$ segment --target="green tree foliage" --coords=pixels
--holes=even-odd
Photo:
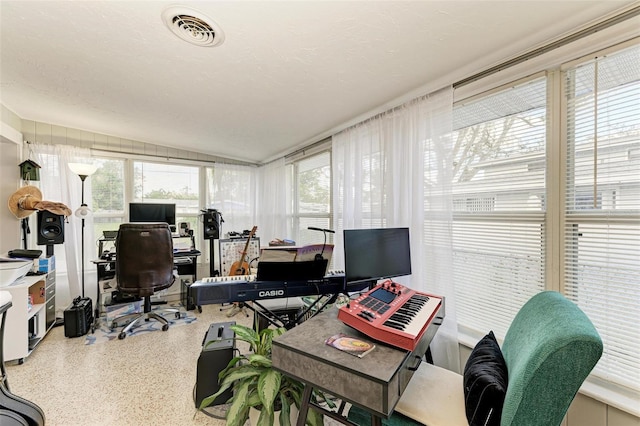
[[[309,170],[300,174],[299,175],[299,197],[301,201],[309,203],[327,203],[329,199],[329,191],[330,171],[328,166],[325,166]]]
[[[95,174],[91,176],[92,192],[92,197],[91,208],[95,211],[124,211],[124,181],[122,160],[105,160]]]
[[[186,187],[179,191],[168,191],[164,189],[159,189],[153,190],[144,195],[144,199],[153,199],[164,200],[168,199],[179,200],[198,200],[198,194],[189,193],[187,187]]]

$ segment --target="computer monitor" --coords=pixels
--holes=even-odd
[[[171,203],[129,203],[129,222],[165,222],[171,225],[175,226],[176,222],[176,205]]]
[[[381,279],[411,275],[410,240],[408,228],[382,228],[380,229],[352,229],[343,231],[344,241],[345,269],[345,280],[348,285],[363,282],[374,282]]]

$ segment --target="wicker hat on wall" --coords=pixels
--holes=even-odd
[[[46,210],[58,215],[71,216],[71,211],[65,204],[57,202],[45,201],[42,200],[42,193],[37,187],[30,185],[22,187],[19,189],[9,197],[8,204],[9,209],[19,220],[27,217],[37,210]]]

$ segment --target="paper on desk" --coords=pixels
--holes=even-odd
[[[174,252],[187,252],[192,250],[191,242],[191,238],[189,237],[181,237],[177,238],[173,238],[173,248]]]
[[[312,244],[308,245],[295,247],[293,246],[281,246],[265,247],[261,249],[260,262],[289,262],[314,261],[317,254],[322,254],[323,258],[328,260],[330,262],[334,246],[333,244]]]

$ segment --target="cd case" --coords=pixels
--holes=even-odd
[[[349,336],[343,333],[338,333],[328,338],[325,342],[326,344],[342,351],[361,358],[375,348],[374,344],[352,336]]]

